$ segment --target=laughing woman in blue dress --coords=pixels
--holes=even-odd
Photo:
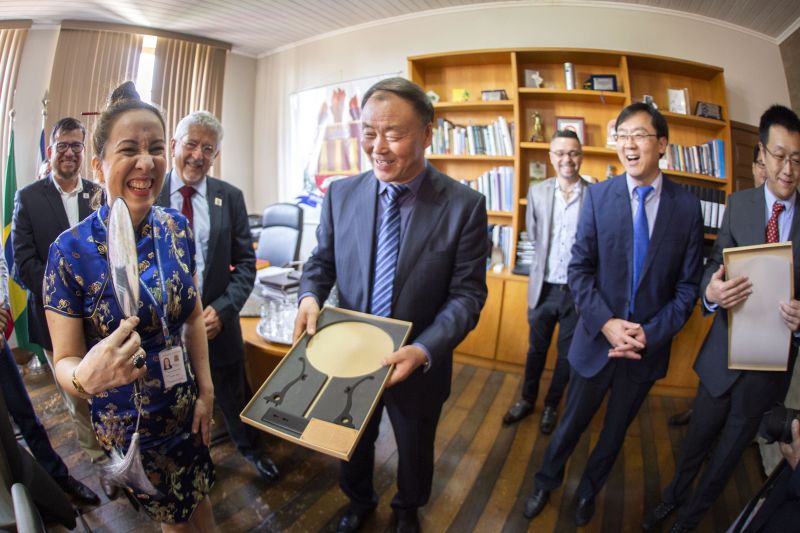
[[[156,108],[141,101],[132,83],[128,82],[114,91],[108,107],[99,119],[94,136],[93,169],[108,202],[76,226],[60,235],[50,248],[44,286],[46,316],[53,336],[56,376],[61,386],[71,394],[91,400],[92,423],[99,442],[107,452],[126,453],[136,428],[137,414],[141,413],[139,428],[142,465],[157,494],[153,495],[128,489],[151,518],[161,523],[162,531],[215,531],[209,493],[215,476],[208,448],[214,394],[208,362],[207,342],[195,280],[194,243],[185,218],[175,210],[153,206],[163,183],[166,167],[166,138],[163,118]],[[138,316],[125,319],[111,287],[106,254],[109,204],[120,196],[128,205],[136,232],[140,293]],[[142,404],[139,412],[133,401],[134,381],[142,387]],[[146,363],[139,369],[135,362],[144,356]]]

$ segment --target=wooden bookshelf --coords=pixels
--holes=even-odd
[[[437,168],[457,179],[472,180],[495,166],[514,165],[513,211],[490,211],[490,223],[511,226],[514,238],[509,264],[500,272],[488,273],[489,298],[477,328],[457,349],[457,353],[473,358],[480,357],[502,364],[524,365],[528,338],[527,309],[527,277],[512,274],[516,252],[516,239],[525,226],[526,195],[529,183],[529,166],[532,161],[545,161],[548,177],[556,173],[549,162],[549,142],[529,142],[534,111],[541,115],[546,140],[553,135],[556,117],[582,117],[585,123],[584,156],[581,174],[604,180],[610,166],[614,175],[623,171],[614,147],[606,147],[608,125],[626,105],[650,94],[666,119],[670,129],[670,143],[688,146],[700,145],[714,139],[725,141],[725,169],[729,174],[732,168],[730,129],[723,70],[714,66],[652,55],[600,50],[531,48],[521,49],[480,50],[416,56],[408,58],[409,77],[427,91],[434,90],[441,99],[435,106],[436,119],[443,118],[455,124],[486,125],[501,116],[514,125],[514,156],[474,156],[432,155],[428,158]],[[698,101],[720,105],[724,113],[721,120],[668,112],[668,88],[689,88],[689,113],[694,112]],[[664,169],[664,174],[681,183],[731,192],[731,179]],[[673,347],[672,370],[680,365],[690,366],[699,345],[692,335],[679,335]],[[697,386],[693,374],[684,372],[676,374],[672,372],[660,383],[662,391],[673,388],[683,394]],[[596,91],[583,88],[584,81],[592,75],[614,75],[617,83],[616,91]],[[537,70],[545,81],[541,88],[525,87],[525,69]],[[480,102],[481,90],[505,90],[509,100]],[[574,64],[576,89],[566,90],[563,65],[566,61]],[[705,323],[697,312],[683,331],[704,331]],[[466,89],[471,94],[468,102],[451,102],[453,89]],[[552,369],[555,355],[553,342],[546,367]],[[716,237],[712,232],[704,236],[709,242]]]

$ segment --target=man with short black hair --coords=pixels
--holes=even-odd
[[[754,187],[759,187],[765,183],[767,177],[766,168],[761,152],[761,148],[760,144],[756,144],[754,147],[752,170],[754,182]]]

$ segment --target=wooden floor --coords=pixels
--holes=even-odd
[[[538,432],[538,413],[513,427],[503,427],[500,422],[504,412],[516,400],[521,379],[519,375],[456,364],[452,394],[443,411],[438,430],[435,453],[436,467],[431,502],[420,512],[424,532],[461,532],[576,531],[573,519],[574,492],[589,451],[599,435],[604,409],[600,410],[577,447],[568,466],[564,488],[554,491],[547,509],[531,523],[522,516],[522,508],[549,439]],[[211,494],[217,524],[224,533],[248,531],[285,531],[308,532],[335,530],[336,518],[347,501],[337,487],[338,461],[265,435],[265,442],[284,475],[276,484],[263,483],[228,441],[211,448],[218,478]],[[624,448],[604,490],[598,495],[596,516],[582,531],[598,532],[639,531],[643,513],[659,501],[660,489],[669,483],[685,429],[668,427],[666,418],[689,407],[691,400],[654,396],[647,399],[626,437]],[[76,443],[73,430],[49,374],[25,376],[30,394],[54,444],[73,474],[101,494],[96,479]],[[709,513],[698,531],[723,532],[763,481],[757,448],[749,448],[721,497]],[[389,531],[392,517],[389,503],[393,495],[397,456],[388,416],[384,417],[376,452],[376,489],[380,495],[380,504],[364,531]],[[144,515],[136,514],[124,498],[109,503],[104,497],[101,505],[84,513],[93,532],[159,531]]]

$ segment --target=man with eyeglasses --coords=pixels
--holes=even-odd
[[[626,432],[655,381],[666,375],[672,339],[687,321],[696,301],[701,272],[703,236],[699,199],[662,175],[658,164],[668,145],[668,126],[663,116],[649,104],[633,103],[622,111],[616,121],[617,155],[627,172],[586,189],[567,276],[579,316],[568,357],[572,370],[564,416],[554,432],[537,473],[532,494],[524,505],[524,515],[531,519],[544,509],[550,492],[562,485],[566,462],[607,395],[608,401],[602,430],[588,460],[576,492],[575,522],[579,527],[588,524],[594,513],[596,496],[605,483],[622,446]]]
[[[540,421],[540,431],[544,434],[551,434],[557,422],[557,409],[569,379],[570,368],[567,355],[577,319],[577,312],[567,284],[567,267],[571,258],[570,251],[575,240],[579,212],[584,195],[584,190],[589,184],[579,173],[583,157],[581,144],[576,133],[572,131],[556,131],[550,145],[550,160],[557,176],[531,186],[527,196],[526,229],[535,249],[529,274],[528,299],[529,345],[521,397],[503,416],[503,424],[512,424],[532,414],[537,397],[540,381],[555,326],[560,325],[557,343],[558,355],[550,386],[544,401],[544,409]]]
[[[84,154],[85,128],[81,122],[71,117],[65,117],[56,122],[50,134],[50,144],[46,149],[50,170],[47,176],[19,190],[16,195],[12,227],[14,262],[18,275],[28,290],[29,340],[43,347],[49,366],[53,368],[52,344],[43,309],[42,285],[50,244],[64,231],[73,226],[92,212],[91,199],[99,187],[80,175]],[[64,392],[55,382],[67,407],[74,426],[79,445],[93,463],[102,463],[108,459],[97,441],[92,426],[87,402]],[[89,488],[76,481],[79,485],[61,487],[67,492],[83,502],[96,504],[100,501]],[[101,477],[102,488],[109,498],[115,497],[118,490]]]
[[[238,416],[252,395],[245,376],[244,349],[239,317],[239,313],[251,292],[255,281],[255,257],[247,216],[247,209],[242,191],[231,184],[207,175],[218,154],[224,131],[218,119],[207,111],[196,111],[180,119],[171,142],[173,167],[167,174],[156,204],[178,210],[188,219],[196,245],[196,273],[203,309],[203,317],[209,344],[209,359],[216,400],[221,409],[228,433],[238,450],[256,469],[263,479],[271,482],[280,476],[275,463],[263,452],[259,431],[243,423]]]
[[[694,366],[700,380],[691,418],[672,480],[664,491],[661,502],[644,518],[643,529],[650,530],[677,509],[678,516],[671,532],[689,531],[699,526],[704,515],[722,491],[747,446],[753,441],[763,414],[773,403],[785,397],[791,375],[791,371],[777,372],[734,370],[728,368],[728,311],[744,301],[755,289],[746,276],[726,279],[721,252],[726,248],[788,241],[800,243],[800,216],[796,216],[800,199],[796,189],[800,175],[800,120],[794,112],[784,106],[773,105],[761,117],[759,127],[760,153],[767,175],[764,187],[743,190],[730,196],[721,229],[705,268],[701,288],[705,310],[716,315]],[[795,298],[784,302],[776,302],[774,310],[794,334],[791,345],[788,369],[793,369],[799,344],[800,301]],[[800,290],[800,248],[793,246],[795,292]],[[693,491],[692,486],[710,449],[710,458]]]
[[[765,164],[761,152],[761,148],[760,143],[754,146],[754,151],[752,169],[754,183],[754,187],[759,187],[765,183],[767,177]]]

